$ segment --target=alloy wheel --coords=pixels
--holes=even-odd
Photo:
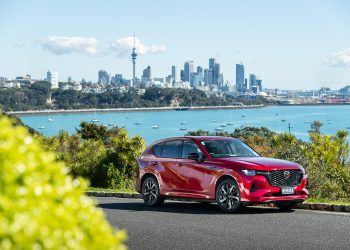
[[[219,184],[217,191],[217,202],[219,206],[223,211],[228,212],[233,212],[239,209],[240,205],[241,205],[240,196],[240,192],[237,185],[236,184],[233,180],[226,180]]]

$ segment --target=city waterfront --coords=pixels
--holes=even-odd
[[[310,123],[315,120],[320,120],[323,124],[321,132],[327,134],[333,134],[339,129],[350,130],[350,106],[346,105],[329,105],[325,106],[271,106],[263,108],[243,109],[209,110],[166,111],[158,112],[118,112],[59,114],[42,114],[26,116],[20,116],[23,122],[48,136],[57,134],[60,130],[64,130],[74,134],[81,121],[87,121],[98,120],[98,124],[103,124],[110,127],[114,126],[125,127],[130,135],[139,135],[143,137],[148,144],[160,138],[185,135],[188,131],[200,129],[213,131],[224,131],[233,132],[235,128],[244,126],[265,127],[277,132],[288,132],[290,124],[290,132],[302,140],[308,140],[308,131],[310,127]]]

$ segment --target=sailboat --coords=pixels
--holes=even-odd
[[[48,122],[53,122],[55,120],[51,118],[50,111],[49,113]]]
[[[90,122],[97,123],[101,121],[97,119],[96,116],[96,111],[95,109],[94,115],[94,119],[90,120],[92,121]]]
[[[328,116],[327,123],[330,124],[331,124],[330,114],[328,114]]]
[[[187,123],[184,117],[183,122],[182,120],[180,124],[182,125],[186,125]]]

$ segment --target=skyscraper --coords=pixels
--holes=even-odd
[[[142,80],[145,81],[150,81],[152,77],[151,76],[151,68],[149,65],[147,68],[143,70]]]
[[[219,63],[215,63],[214,65],[213,76],[213,84],[217,85],[221,85],[222,83],[220,81],[220,65]]]
[[[257,79],[255,74],[250,74],[249,77],[249,90],[256,93],[256,79]]]
[[[204,79],[203,80],[205,84],[210,85],[214,84],[213,83],[213,70],[211,69],[204,69],[204,77],[203,75]]]
[[[133,78],[131,83],[131,87],[134,87],[136,84],[135,71],[136,61],[137,55],[135,45],[135,34],[134,37],[134,41],[131,57],[132,57],[133,65]]]
[[[244,67],[242,63],[240,64],[236,64],[236,85],[237,91],[240,95],[241,94],[246,92],[245,84],[244,71]]]
[[[59,87],[58,82],[58,74],[59,73],[55,72],[48,70],[46,80],[50,83],[51,87],[51,89],[54,89]]]
[[[108,75],[107,71],[103,70],[99,70],[98,73],[98,83],[103,84],[109,84],[110,80],[109,77],[109,73]]]
[[[194,69],[194,66],[193,61],[186,61],[184,65],[184,81],[186,81],[190,82],[190,76]]]
[[[198,88],[200,85],[199,73],[197,72],[192,72],[190,78],[190,86],[194,88]]]
[[[209,69],[212,69],[213,70],[215,66],[216,60],[215,62],[215,58],[209,58]]]
[[[172,66],[172,70],[171,73],[172,71],[171,77],[172,75],[173,82],[177,82],[177,67],[176,66]]]
[[[197,67],[197,72],[199,75],[199,81],[202,82],[203,80],[203,68],[200,66]]]

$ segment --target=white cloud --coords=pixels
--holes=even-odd
[[[342,51],[330,54],[326,59],[325,57],[324,63],[331,66],[338,67],[350,67],[350,48],[348,48]]]
[[[92,37],[79,37],[57,36],[49,36],[49,37],[42,39],[40,43],[42,47],[57,55],[61,55],[73,53],[78,53],[90,55],[95,55],[97,52],[97,40]]]
[[[132,50],[134,42],[134,37],[123,37],[116,40],[112,43],[110,45],[108,51],[111,53],[115,53],[119,56],[123,57],[124,56],[129,56]],[[166,46],[164,45],[146,45],[142,43],[139,39],[135,38],[135,45],[136,51],[137,53],[142,55],[149,54],[154,54],[161,53],[166,51]]]

